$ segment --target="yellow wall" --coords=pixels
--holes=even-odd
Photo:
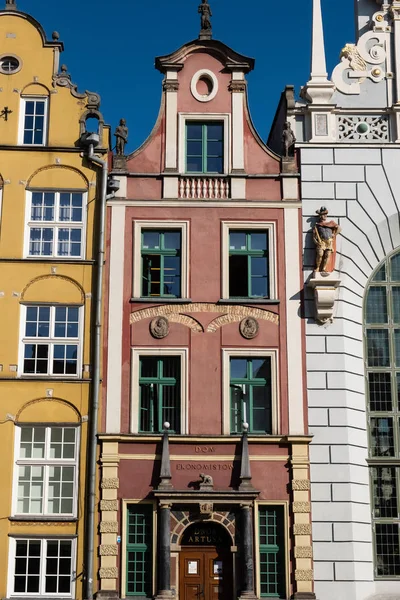
[[[82,572],[84,558],[83,554],[87,426],[91,388],[87,367],[77,379],[18,376],[21,307],[24,303],[77,304],[84,306],[83,365],[91,364],[90,346],[94,247],[93,249],[93,229],[97,204],[96,193],[97,173],[81,156],[76,144],[80,134],[79,120],[87,109],[87,97],[75,97],[71,89],[58,85],[53,76],[58,70],[60,44],[50,42],[44,44],[40,29],[23,14],[0,12],[1,57],[8,54],[17,56],[23,64],[20,71],[10,75],[0,74],[1,102],[12,111],[7,120],[0,120],[1,133],[0,148],[0,173],[3,183],[2,209],[0,215],[0,400],[0,478],[1,484],[0,504],[0,597],[7,597],[7,583],[9,535],[78,535],[76,570],[78,574]],[[62,522],[46,520],[35,522],[10,520],[14,462],[14,440],[16,423],[79,423],[81,432],[79,465],[80,473],[77,521]],[[29,190],[41,190],[46,189],[86,190],[87,196],[85,260],[65,261],[59,258],[23,258],[27,194]],[[21,98],[27,95],[44,96],[49,98],[48,135],[47,146],[30,148],[18,145]],[[100,147],[107,148],[109,129],[105,127]],[[76,585],[76,599],[82,599],[82,577]]]

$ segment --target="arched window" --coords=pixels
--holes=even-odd
[[[365,329],[368,427],[369,435],[369,458],[375,557],[375,573],[377,578],[389,579],[400,576],[400,251],[389,255],[376,271],[367,288],[365,307]]]

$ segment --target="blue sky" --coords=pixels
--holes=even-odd
[[[159,109],[162,76],[154,67],[154,57],[172,52],[186,42],[197,37],[199,29],[198,0],[64,0],[17,0],[19,10],[32,14],[43,26],[50,40],[52,31],[57,30],[66,47],[61,59],[67,66],[74,82],[78,84],[80,90],[88,89],[100,93],[102,100],[101,108],[106,120],[114,129],[121,117],[126,118],[130,133],[127,150],[131,152],[147,138],[155,122]],[[249,75],[249,97],[251,114],[257,129],[263,139],[267,138],[270,126],[281,92],[286,84],[295,84],[297,94],[309,77],[312,0],[210,0],[213,16],[213,36],[239,52],[256,59],[255,71]],[[322,0],[328,68],[330,73],[338,60],[340,50],[346,42],[354,41],[353,0]]]

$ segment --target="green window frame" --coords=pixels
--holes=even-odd
[[[230,409],[231,419],[230,428],[232,434],[241,433],[243,429],[243,423],[248,422],[250,433],[272,434],[272,392],[271,369],[271,357],[253,357],[231,356],[230,361]]]
[[[397,579],[400,575],[400,385],[400,252],[388,256],[375,272],[366,289],[364,309],[364,328],[369,449],[369,466],[375,565],[375,579]]]
[[[286,598],[286,580],[285,557],[285,531],[284,506],[264,506],[260,505],[258,510],[259,532],[259,563],[260,585],[260,596],[270,598]]]
[[[169,297],[176,298],[181,297],[181,243],[182,233],[180,229],[167,229],[163,230],[155,229],[142,229],[141,236],[141,252],[142,274],[141,297]]]
[[[270,298],[269,270],[269,236],[267,230],[251,230],[229,229],[229,298],[240,298],[244,297],[253,298]]]
[[[152,598],[152,583],[153,561],[152,549],[153,547],[153,507],[149,504],[136,504],[127,506],[126,573],[126,596],[138,596],[148,598]]]
[[[181,356],[140,356],[139,361],[139,433],[162,433],[165,422],[170,422],[170,432],[180,433],[180,427],[181,389],[180,385],[181,371]]]
[[[223,121],[186,121],[185,133],[186,135],[186,144],[185,167],[187,173],[220,174],[224,174],[224,125]]]

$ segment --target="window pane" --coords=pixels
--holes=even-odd
[[[252,417],[253,423],[253,431],[259,432],[272,433],[271,420],[271,406],[270,391],[268,386],[252,386],[253,400],[253,413]]]
[[[388,331],[384,330],[367,330],[367,342],[368,364],[370,366],[389,366],[389,346]]]
[[[373,496],[374,502],[373,509],[375,518],[397,518],[398,511],[397,506],[396,473],[396,469],[393,467],[381,467],[377,468],[372,468],[371,471],[373,490]]]
[[[389,457],[394,456],[393,418],[380,417],[378,418],[371,418],[371,454],[375,457]]]
[[[188,141],[187,144],[187,155],[190,156],[197,156],[201,157],[202,155],[202,142],[200,141]]]
[[[390,262],[391,264],[391,281],[400,281],[400,252],[392,257]]]
[[[198,157],[188,156],[187,159],[187,171],[190,172],[198,172],[202,173],[203,172],[203,168],[202,157]]]
[[[154,357],[141,357],[140,362],[141,368],[140,377],[145,378],[157,378],[157,371],[158,359]]]
[[[266,381],[270,381],[271,365],[270,358],[262,358],[258,359],[252,359],[252,378],[265,379]]]
[[[163,295],[171,295],[177,297],[181,295],[180,288],[180,257],[173,257],[167,256],[164,260],[164,265],[163,276],[164,280]]]
[[[230,376],[231,380],[235,379],[247,379],[247,362],[248,362],[246,358],[230,358]]]
[[[261,258],[256,257],[252,257],[251,260],[251,270],[252,276],[256,275],[258,276],[265,277],[267,273],[267,259],[263,257]]]
[[[373,281],[386,281],[386,267],[384,264],[378,271],[375,276],[374,275]]]
[[[222,140],[223,138],[223,124],[221,123],[208,123],[207,126],[207,137],[208,141],[213,140]]]
[[[142,247],[146,249],[159,249],[160,247],[160,233],[157,231],[153,231],[149,230],[151,231],[143,231],[142,234]]]
[[[180,249],[181,245],[181,235],[180,231],[165,231],[164,234],[164,248],[169,249]]]
[[[246,250],[247,247],[246,242],[246,234],[245,232],[237,231],[230,231],[229,236],[229,246],[230,250]]]
[[[229,258],[229,297],[233,298],[236,297],[242,297],[244,298],[249,296],[248,266],[248,257],[245,255],[231,255]]]
[[[201,140],[202,138],[202,124],[198,123],[187,123],[186,127],[187,133],[187,139],[194,140]]]
[[[262,250],[266,251],[267,249],[267,234],[265,233],[252,232],[250,236],[251,242],[251,249],[256,250]]]
[[[368,292],[366,306],[366,323],[387,323],[388,317],[387,311],[386,288],[384,287],[371,287]]]
[[[207,172],[210,173],[223,173],[223,161],[222,157],[218,158],[219,157],[208,157],[207,160]]]
[[[221,141],[208,141],[207,148],[207,153],[208,157],[222,157],[223,153],[223,142]]]
[[[127,595],[139,595],[142,597],[151,597],[152,587],[152,573],[153,569],[152,558],[152,516],[151,507],[140,505],[128,507],[127,530],[128,528],[128,539],[126,559],[127,569],[127,574],[126,589]]]
[[[400,366],[400,328],[396,330],[395,329],[393,333],[394,335],[395,355],[395,360],[396,366]]]
[[[375,527],[376,550],[377,558],[377,572],[378,576],[400,576],[400,560],[399,527],[398,523],[392,524],[382,524],[378,523]]]
[[[393,322],[397,324],[400,324],[400,287],[392,287],[392,304]]]
[[[392,411],[391,379],[390,373],[368,373],[370,411],[374,412],[385,411]]]

